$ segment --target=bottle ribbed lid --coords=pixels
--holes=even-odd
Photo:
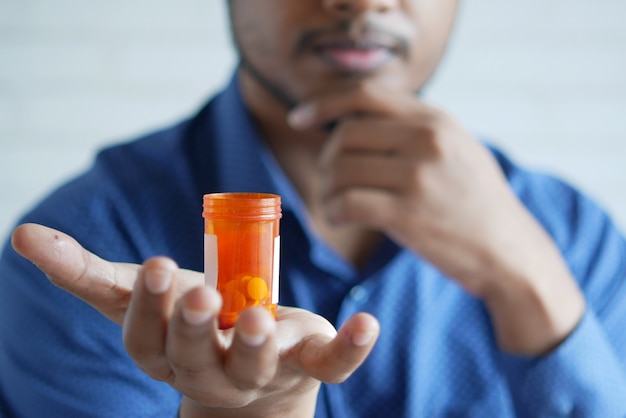
[[[278,219],[282,216],[281,211],[281,199],[279,195],[263,193],[253,193],[236,192],[232,193],[215,193],[205,194],[203,198],[203,218],[220,219],[263,220],[267,220]]]

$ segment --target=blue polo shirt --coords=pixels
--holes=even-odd
[[[496,150],[492,150],[515,193],[554,239],[587,298],[587,310],[580,324],[565,342],[545,357],[519,358],[499,351],[485,306],[420,257],[386,239],[363,269],[357,270],[321,241],[308,226],[306,210],[299,196],[258,135],[234,81],[193,118],[149,136],[101,151],[89,171],[55,190],[21,220],[49,225],[73,236],[88,249],[109,260],[139,263],[156,254],[174,257],[183,268],[203,270],[203,221],[201,217],[202,194],[215,191],[254,191],[281,194],[284,214],[281,224],[281,304],[301,307],[320,314],[339,327],[352,314],[366,310],[381,320],[381,336],[369,358],[344,384],[322,385],[315,417],[355,418],[372,417],[622,417],[626,416],[626,242],[607,215],[588,199],[558,179],[520,168]],[[175,417],[181,394],[143,374],[124,352],[120,328],[81,301],[53,286],[33,265],[16,254],[7,243],[0,261],[0,410],[9,417]]]

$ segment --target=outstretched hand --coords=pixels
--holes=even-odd
[[[68,235],[40,225],[24,224],[14,230],[12,244],[16,251],[39,267],[54,284],[90,304],[108,318],[123,326],[125,348],[138,366],[154,379],[164,381],[185,395],[181,409],[181,416],[240,416],[243,412],[253,416],[312,416],[320,381],[337,383],[345,380],[367,357],[379,334],[379,323],[370,315],[362,313],[350,318],[338,331],[322,317],[300,309],[280,307],[276,322],[265,309],[255,308],[243,312],[234,328],[221,332],[217,325],[217,315],[221,306],[221,298],[215,290],[204,286],[202,273],[180,269],[172,259],[157,257],[146,261],[143,266],[108,262],[89,252]]]

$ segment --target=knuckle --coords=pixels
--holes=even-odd
[[[260,389],[267,385],[272,379],[261,374],[256,374],[234,379],[233,378],[232,383],[238,390],[246,391]]]
[[[148,349],[127,344],[126,347],[127,352],[139,369],[140,369],[155,380],[164,381],[168,382],[172,374],[172,370],[166,357],[165,357],[161,351]]]
[[[430,126],[433,130],[438,131],[446,127],[449,123],[448,116],[443,112],[432,108],[424,113],[426,125]]]
[[[125,339],[125,346],[126,350],[130,357],[137,362],[142,364],[147,365],[160,362],[163,358],[163,354],[160,350],[156,349],[152,349],[144,347],[138,346],[131,341]]]
[[[188,324],[183,318],[179,318],[168,328],[168,338],[178,341],[181,344],[187,344],[191,346],[194,344],[200,343],[208,338],[210,332],[209,328],[202,326],[196,326]]]
[[[361,126],[361,121],[357,118],[353,116],[344,117],[337,125],[333,131],[332,138],[331,142],[333,142],[335,146],[336,152],[340,152],[342,150],[347,147],[351,139],[358,136]]]
[[[441,132],[445,130],[448,124],[446,115],[439,111],[431,110],[423,114],[419,126],[422,131],[422,135],[427,139],[435,139],[440,136]]]
[[[362,209],[360,208],[358,196],[356,191],[352,190],[344,190],[340,198],[336,199],[334,208],[335,210],[335,215],[336,215],[343,219],[353,219],[358,220],[362,215]]]
[[[203,368],[180,359],[174,358],[169,358],[169,364],[174,373],[178,376],[184,376],[185,378],[192,379],[197,377],[204,373],[204,369]]]
[[[139,364],[138,366],[142,371],[155,380],[160,381],[167,383],[171,385],[175,382],[175,376],[173,372],[169,367],[153,368],[143,366]]]
[[[223,408],[232,410],[245,407],[251,404],[257,397],[255,391],[243,391],[231,386],[224,388],[217,388],[213,390],[206,391],[196,396],[196,400],[203,405],[210,407]]]
[[[337,372],[333,373],[329,373],[329,374],[326,379],[322,379],[325,383],[332,384],[338,384],[342,383],[349,378],[352,373],[351,372],[335,373]]]

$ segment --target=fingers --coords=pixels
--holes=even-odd
[[[287,390],[294,385],[305,391],[314,391],[314,379],[339,383],[352,373],[369,353],[378,335],[378,323],[371,315],[359,314],[349,320],[334,337],[334,327],[322,318],[302,310],[283,320],[283,332],[279,335],[279,326],[269,313],[262,309],[251,309],[242,313],[234,328],[225,332],[218,330],[217,319],[222,300],[215,290],[200,286],[187,290],[178,283],[189,277],[189,286],[201,282],[202,275],[180,270],[172,260],[161,257],[148,260],[143,267],[108,262],[85,250],[71,237],[43,226],[28,224],[17,228],[13,236],[13,244],[17,251],[34,262],[57,284],[91,304],[109,317],[123,324],[124,343],[133,360],[153,378],[165,381],[181,392],[201,401],[205,405],[228,407],[241,407],[276,390]],[[279,340],[282,347],[289,346],[286,357],[278,354]],[[286,361],[294,367],[278,367]]]
[[[222,304],[219,294],[213,289],[202,286],[193,289],[185,294],[177,303],[169,327],[166,342],[166,353],[176,379],[175,384],[182,387],[196,385],[200,382],[207,382],[207,380],[219,381],[218,376],[223,380],[223,361],[224,345],[218,332],[217,319]]]
[[[276,326],[276,321],[265,309],[258,307],[245,310],[239,317],[235,326],[235,335],[232,346],[226,359],[225,370],[230,379],[241,389],[248,389],[259,388],[270,382],[275,375],[278,363],[278,358],[275,338]]]
[[[288,123],[293,129],[302,130],[323,126],[346,117],[365,115],[378,115],[382,116],[394,114],[399,115],[405,114],[408,109],[412,109],[417,103],[414,97],[407,93],[406,89],[396,91],[388,86],[372,82],[368,83],[358,83],[345,89],[335,90],[321,94],[296,106],[288,115]]]
[[[243,311],[236,323],[231,343],[226,351],[227,342],[221,340],[216,320],[221,304],[216,292],[207,288],[197,288],[186,294],[170,325],[167,341],[167,354],[177,381],[198,382],[203,380],[208,381],[223,393],[232,389],[244,391],[263,387],[273,379],[278,365],[278,356],[275,338],[276,323],[273,317],[263,308],[254,308]],[[246,403],[240,395],[236,403]]]
[[[355,224],[362,225],[375,230],[384,230],[393,235],[397,228],[404,227],[398,218],[398,214],[402,212],[407,205],[399,206],[397,198],[390,193],[382,193],[378,190],[370,188],[351,188],[344,191],[329,198],[325,202],[325,215],[333,225],[346,224]]]
[[[340,383],[350,376],[365,359],[373,348],[380,331],[379,323],[374,317],[366,313],[359,313],[351,318],[343,325],[334,339],[330,340],[328,336],[320,334],[313,335],[305,339],[291,349],[289,355],[293,357],[293,361],[309,375],[321,381],[329,383]]]
[[[239,406],[248,403],[254,396],[254,392],[249,390],[263,387],[273,379],[277,369],[278,359],[275,337],[276,324],[274,318],[264,309],[260,308],[247,310],[242,313],[234,329],[224,332],[218,330],[217,321],[222,301],[216,290],[202,286],[194,288],[177,299],[176,292],[176,279],[178,268],[172,260],[159,256],[147,261],[141,270],[133,294],[124,325],[124,341],[126,349],[138,366],[154,379],[165,381],[183,393],[203,393],[202,400],[208,404],[227,404],[231,406]]]
[[[127,263],[113,263],[105,260],[86,250],[73,238],[59,231],[38,224],[22,224],[15,229],[12,236],[12,246],[19,254],[33,262],[38,268],[42,270],[53,284],[71,293],[94,307],[111,320],[121,325],[131,298],[131,293],[141,266]],[[203,283],[203,274],[179,269],[179,281],[176,291],[179,296],[192,287]]]
[[[319,165],[323,178],[322,190],[325,198],[348,187],[370,188],[392,192],[400,192],[405,190],[412,177],[413,162],[415,151],[414,141],[405,138],[406,134],[387,121],[381,121],[375,118],[364,120],[352,120],[342,123],[333,133],[330,140],[320,155]]]
[[[12,236],[12,245],[19,254],[30,260],[47,275],[51,282],[90,304],[110,319],[121,325],[130,299],[131,290],[137,275],[138,266],[127,264],[107,262],[86,250],[70,236],[53,229],[41,225],[31,224],[23,224],[16,228]]]
[[[162,257],[148,260],[142,268],[134,287],[132,299],[125,318],[123,332],[124,346],[139,367],[152,377],[158,380],[168,380],[173,372],[165,355],[165,342],[167,334],[167,327],[174,303],[174,293],[173,289],[177,270],[177,265],[172,260]]]
[[[413,189],[417,171],[421,167],[415,164],[416,156],[414,141],[406,138],[406,133],[385,121],[372,118],[360,120],[348,120],[337,127],[320,156],[319,164],[322,175],[321,190],[326,217],[334,224],[348,222],[357,223],[371,228],[388,230],[393,224],[398,203],[403,201],[402,197]]]
[[[123,331],[125,347],[138,366],[153,378],[167,382],[177,388],[194,387],[208,372],[218,376],[222,374],[223,349],[217,329],[216,319],[221,307],[221,299],[215,290],[202,286],[192,289],[177,300],[176,289],[176,277],[179,271],[175,262],[165,257],[156,257],[145,262],[134,289],[132,299],[127,313]]]

